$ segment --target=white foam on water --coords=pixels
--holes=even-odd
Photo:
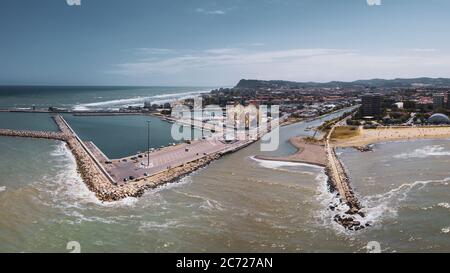
[[[339,234],[350,234],[350,231],[347,230],[341,225],[334,220],[335,216],[340,214],[342,217],[349,208],[348,205],[341,202],[339,196],[335,193],[330,192],[328,186],[328,176],[323,172],[314,179],[318,184],[318,194],[316,198],[322,208],[316,211],[316,217],[319,221],[319,225],[323,227],[327,227],[331,228]],[[330,207],[334,207],[334,210],[330,209]]]
[[[183,226],[179,221],[175,220],[167,220],[166,222],[146,221],[141,224],[138,229],[139,231],[144,232],[150,230],[155,230],[157,231],[162,230],[166,230],[170,228],[175,228]]]
[[[215,200],[210,199],[206,199],[200,206],[200,208],[208,211],[223,211],[224,209],[220,202],[219,202]]]
[[[108,224],[116,224],[117,222],[116,220],[111,217],[107,218],[104,218],[96,216],[86,216],[80,212],[76,210],[66,210],[65,213],[66,215],[71,217],[75,219],[76,220],[64,220],[67,222],[73,225],[75,225],[79,224],[83,222],[98,222]]]
[[[64,142],[59,142],[55,149],[50,154],[53,158],[51,163],[60,168],[54,177],[43,179],[45,180],[50,180],[44,183],[54,182],[50,184],[55,187],[50,192],[57,199],[61,198],[62,203],[68,202],[67,206],[75,206],[78,204],[102,203],[96,198],[95,194],[88,189],[77,172],[77,167],[75,159],[71,152],[66,146]]]
[[[6,191],[6,186],[0,186],[0,192]]]
[[[178,191],[176,192],[187,197],[195,199],[198,199],[200,202],[199,208],[204,210],[211,211],[221,211],[225,210],[225,209],[222,204],[218,201],[207,197],[187,192]]]
[[[374,226],[381,224],[382,220],[389,218],[396,218],[398,214],[398,210],[402,203],[407,199],[410,192],[414,190],[415,191],[419,191],[430,185],[436,184],[440,185],[444,184],[448,181],[450,181],[450,177],[439,180],[417,181],[410,183],[406,183],[383,194],[379,194],[363,197],[360,201],[363,207],[362,212],[366,214],[366,220],[371,222]]]
[[[161,185],[153,189],[149,190],[145,192],[144,196],[151,196],[158,193],[162,192],[162,191],[174,189],[185,186],[193,182],[192,181],[191,175],[193,175],[202,168],[199,169],[187,175],[182,177],[175,181]]]
[[[255,156],[251,156],[250,159],[258,163],[258,165],[264,168],[273,169],[281,171],[285,171],[292,172],[307,174],[315,174],[311,172],[301,171],[294,171],[291,169],[287,169],[283,167],[305,167],[323,170],[324,168],[319,166],[305,163],[294,162],[282,161],[264,160],[256,158]]]
[[[446,234],[450,233],[450,227],[444,227],[446,228],[442,228],[441,231],[442,233]]]
[[[117,105],[129,104],[131,103],[144,102],[145,100],[151,98],[149,97],[136,97],[132,98],[124,99],[110,100],[101,102],[89,103],[77,105],[73,108],[78,111],[81,107],[83,111],[84,110],[91,108],[102,106]]]
[[[450,209],[450,204],[448,203],[440,203],[436,206],[438,206],[442,208]]]
[[[278,181],[280,180],[275,181],[271,179],[260,179],[252,177],[246,177],[247,180],[252,182],[255,183],[259,183],[267,185],[273,187],[286,187],[295,190],[301,190],[299,191],[308,190],[305,187],[300,184],[283,183],[283,181]],[[299,173],[308,175],[312,176],[317,175],[317,173],[309,172],[293,172],[295,173]]]
[[[365,218],[358,215],[354,215],[355,220],[360,221],[363,225],[370,224],[371,228],[375,228],[381,224],[384,219],[389,219],[396,218],[398,214],[398,210],[402,202],[406,200],[409,193],[413,190],[421,190],[431,184],[444,185],[450,181],[450,176],[441,180],[416,181],[411,183],[406,183],[385,193],[362,197],[359,200],[362,206],[361,212],[365,214]],[[322,211],[319,212],[319,218],[321,219],[324,226],[329,226],[339,233],[350,234],[355,234],[355,231],[349,231],[334,221],[334,216],[339,215],[344,216],[346,211],[348,210],[348,206],[341,203],[337,195],[329,192],[327,181],[328,177],[324,174],[320,174],[316,179],[319,183],[318,189],[319,193],[317,198],[323,207]],[[441,203],[440,206],[447,207],[449,203]],[[337,207],[334,211],[330,209],[330,206]],[[363,232],[368,229],[363,229],[356,232]]]
[[[440,145],[429,145],[431,146],[426,146],[422,148],[415,149],[414,151],[400,154],[394,156],[394,158],[401,159],[419,158],[423,158],[441,156],[450,156],[450,151],[445,150],[445,148]]]
[[[108,213],[110,208],[121,208],[134,207],[139,200],[136,198],[126,198],[122,200],[114,202],[101,202],[87,187],[78,173],[75,158],[63,142],[59,142],[50,153],[52,158],[49,162],[54,170],[56,170],[56,174],[49,176],[44,176],[35,183],[36,187],[43,192],[49,195],[39,200],[46,205],[62,211],[69,218],[62,220],[71,224],[78,224],[82,222],[99,222],[107,224],[116,223],[117,220],[123,220],[120,215],[108,216],[99,216],[103,212]],[[127,215],[126,218],[133,218],[135,215]]]
[[[142,105],[146,101],[151,101],[152,104],[161,104],[174,101],[180,99],[184,99],[196,97],[202,94],[210,91],[204,90],[199,90],[197,91],[175,93],[163,94],[151,96],[139,96],[131,98],[110,100],[90,103],[79,104],[74,106],[73,109],[79,111],[83,111],[90,110],[96,108],[117,109],[124,106],[137,106]]]
[[[139,198],[129,197],[125,198],[119,201],[109,202],[103,202],[98,199],[93,192],[89,190],[82,180],[82,178],[78,175],[76,161],[70,150],[66,146],[63,142],[52,155],[59,156],[63,155],[67,162],[66,167],[66,171],[61,174],[62,176],[67,177],[68,173],[72,179],[67,179],[66,185],[69,189],[68,193],[72,198],[76,198],[80,202],[86,204],[93,204],[104,207],[130,207],[134,206],[137,202]]]

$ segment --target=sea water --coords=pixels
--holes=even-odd
[[[450,185],[448,167],[450,159],[450,145],[448,140],[427,140],[376,144],[373,152],[362,153],[352,149],[339,149],[338,153],[350,175],[351,182],[364,208],[370,227],[356,232],[347,230],[333,221],[334,212],[329,209],[329,204],[337,201],[336,196],[328,191],[324,169],[304,164],[255,160],[253,156],[262,154],[257,143],[235,153],[226,156],[178,181],[147,192],[141,198],[129,198],[113,203],[102,203],[87,189],[76,170],[75,160],[63,142],[57,141],[0,137],[0,252],[68,252],[66,246],[69,241],[80,242],[82,252],[194,252],[213,251],[264,252],[366,252],[368,242],[378,241],[383,252],[410,252],[417,251],[434,252],[450,250]],[[314,122],[290,125],[281,129],[282,140],[277,155],[285,154],[296,150],[287,142],[290,136],[312,134],[304,129],[318,124]]]

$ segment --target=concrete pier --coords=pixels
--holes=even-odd
[[[108,158],[92,143],[84,143],[61,115],[55,115],[53,118],[59,128],[60,132],[29,131],[21,130],[0,129],[0,135],[11,137],[23,137],[49,139],[64,141],[76,159],[77,169],[88,188],[95,193],[99,200],[106,201],[116,201],[128,197],[137,197],[142,195],[146,189],[154,188],[163,184],[172,182],[177,180],[181,177],[201,168],[205,166],[229,152],[233,152],[243,148],[255,141],[239,141],[233,144],[223,144],[210,140],[200,140],[198,143],[187,146],[180,145],[163,149],[157,154],[152,154],[153,161],[157,159],[161,162],[155,164],[151,169],[150,166],[146,172],[150,172],[154,168],[153,172],[125,182],[120,181],[120,177],[112,177],[110,173],[114,174],[116,172],[106,168],[106,162],[100,162]],[[136,169],[136,165],[131,165],[126,168],[126,173],[129,172],[140,174],[143,170]],[[118,168],[114,165],[108,165],[113,168]],[[119,169],[117,173],[121,174]]]

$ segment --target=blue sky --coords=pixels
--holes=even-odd
[[[450,36],[447,31],[450,27],[450,1],[446,0],[127,0],[3,0],[0,12],[0,84],[99,85],[161,85],[232,86],[241,78],[278,79],[302,81],[319,81],[428,76],[433,77],[450,77]]]

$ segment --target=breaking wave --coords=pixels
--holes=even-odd
[[[411,183],[406,183],[385,193],[366,196],[359,199],[362,206],[361,212],[365,214],[364,218],[357,216],[355,219],[363,224],[368,224],[373,227],[379,226],[384,219],[389,219],[396,218],[398,214],[398,210],[402,203],[408,198],[408,194],[414,190],[419,191],[430,185],[447,185],[450,180],[450,176],[441,180],[416,181]],[[327,176],[324,174],[320,174],[316,179],[319,183],[318,189],[319,193],[317,197],[323,208],[319,216],[325,226],[330,226],[337,231],[341,233],[354,234],[354,231],[349,231],[333,221],[335,214],[343,215],[348,210],[348,206],[341,203],[337,195],[329,192],[327,181]],[[437,206],[446,207],[450,207],[449,203],[441,203]],[[362,232],[366,229],[363,229],[356,232]],[[333,211],[331,207],[336,207]]]
[[[448,203],[439,203],[438,206],[444,208],[450,209],[450,204]]]
[[[0,186],[0,192],[6,191],[6,186]]]
[[[151,190],[146,191],[144,195],[153,195],[162,191],[174,189],[190,184],[192,181],[191,175],[193,175],[197,173],[197,172],[202,169],[199,169],[187,175],[182,177],[175,181],[158,186],[155,188]]]
[[[116,202],[101,202],[87,187],[78,173],[75,159],[69,150],[63,142],[59,142],[50,154],[51,158],[49,162],[53,175],[47,175],[36,181],[35,185],[41,193],[39,200],[45,205],[59,210],[68,217],[63,220],[71,224],[78,224],[81,222],[99,222],[109,224],[114,223],[122,218],[121,216],[100,216],[108,213],[111,207],[117,208],[134,207],[139,199],[130,197]],[[92,213],[85,213],[93,210],[97,211],[96,216],[87,216],[88,214],[92,215]],[[127,218],[134,217],[132,214],[124,217]]]
[[[141,224],[138,229],[141,232],[150,231],[148,230],[153,231],[166,230],[170,228],[177,228],[183,226],[178,220],[169,220],[160,222],[154,221],[146,221]]]
[[[91,110],[96,109],[101,109],[116,110],[122,107],[127,106],[142,106],[145,101],[151,101],[152,104],[161,104],[174,101],[179,99],[183,99],[192,98],[204,93],[209,92],[206,90],[195,91],[178,93],[165,94],[150,96],[140,96],[131,98],[110,100],[90,103],[80,104],[76,105],[73,109],[79,111]]]
[[[322,209],[317,210],[317,218],[320,222],[320,226],[325,227],[330,227],[339,233],[343,233],[347,232],[345,228],[333,220],[337,214],[344,214],[349,208],[347,205],[341,202],[339,196],[335,193],[330,192],[328,185],[328,176],[323,172],[314,179],[318,184],[318,194],[316,198],[322,208]],[[330,209],[333,207],[335,209]]]
[[[295,170],[291,167],[302,167],[311,168],[315,170],[322,170],[325,168],[318,166],[314,165],[305,163],[290,162],[284,161],[279,161],[267,160],[259,159],[254,156],[251,156],[250,159],[258,163],[259,166],[264,168],[277,170],[282,171],[298,173],[307,174],[313,174],[316,172],[309,172],[302,170]]]
[[[421,158],[425,158],[435,156],[450,156],[450,151],[446,151],[445,148],[440,145],[432,145],[430,146],[426,146],[422,148],[416,149],[413,151],[408,153],[404,153],[397,155],[394,156],[394,158],[400,159]]]

